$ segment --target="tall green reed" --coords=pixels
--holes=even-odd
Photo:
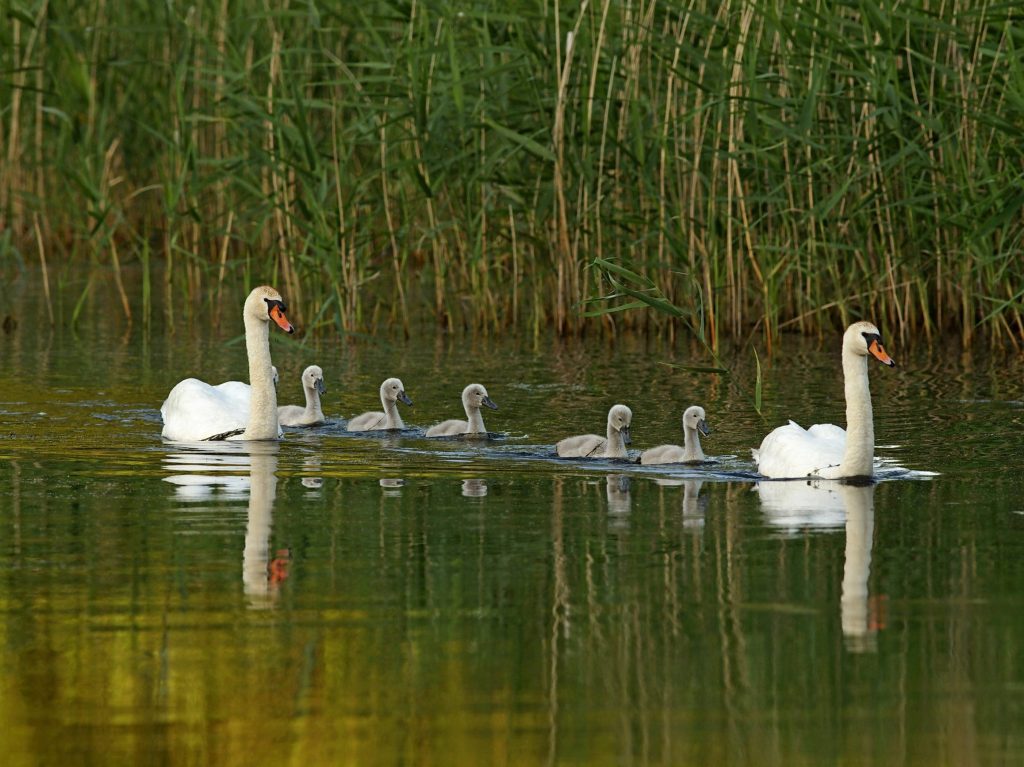
[[[614,291],[596,263],[618,265],[646,278],[668,301],[690,307],[698,285],[701,320],[710,347],[757,332],[771,345],[786,331],[817,332],[865,315],[903,336],[949,332],[1017,346],[1024,337],[1021,264],[1024,89],[1021,10],[981,0],[905,4],[689,0],[541,0],[469,5],[373,0],[353,5],[200,0],[189,5],[25,0],[8,3],[0,35],[0,149],[0,225],[23,254],[43,245],[50,270],[88,269],[119,283],[126,316],[132,311],[133,274],[156,258],[164,265],[164,311],[233,298],[254,279],[278,283],[303,321],[345,332],[434,321],[445,327],[553,327],[564,333],[634,327],[676,329],[671,321],[635,308],[609,313],[583,311],[584,301]]]

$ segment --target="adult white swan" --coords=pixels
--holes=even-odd
[[[321,408],[320,396],[326,393],[322,368],[315,365],[310,365],[304,370],[301,378],[306,402],[305,407],[294,405],[284,405],[278,407],[278,418],[280,426],[310,426],[322,424],[325,418]]]
[[[404,423],[398,411],[397,401],[412,406],[413,402],[405,392],[405,388],[401,380],[397,378],[388,378],[380,385],[380,399],[384,410],[367,412],[350,419],[347,425],[347,431],[366,431],[400,429],[404,428]]]
[[[484,386],[475,383],[466,386],[462,393],[462,401],[468,420],[452,419],[444,421],[429,428],[426,433],[426,437],[453,436],[466,435],[476,437],[485,437],[487,433],[481,413],[481,405],[496,410],[497,405],[489,396]]]
[[[251,387],[233,381],[214,387],[194,378],[188,378],[175,385],[161,407],[163,423],[162,437],[176,441],[201,441],[219,439],[263,440],[280,438],[276,397],[269,346],[269,320],[273,321],[286,332],[293,333],[295,329],[286,318],[286,307],[279,293],[268,285],[254,288],[244,303],[243,317]]]
[[[705,410],[699,406],[690,406],[684,413],[682,417],[682,426],[684,434],[684,446],[672,445],[663,445],[646,450],[641,454],[640,463],[647,465],[675,463],[684,463],[703,462],[705,458],[700,442],[700,434],[709,435],[710,429],[707,424]]]
[[[629,407],[617,403],[609,411],[607,420],[606,437],[592,434],[579,435],[565,438],[556,444],[556,452],[561,457],[589,457],[622,458],[628,457],[626,446],[631,443],[630,430],[632,413]]]
[[[871,355],[892,368],[896,364],[884,349],[878,328],[868,322],[856,322],[848,328],[843,336],[842,359],[845,387],[847,430],[831,424],[816,424],[805,430],[792,421],[772,431],[752,453],[759,472],[769,478],[799,478],[814,476],[826,479],[870,478],[873,472],[874,434],[866,355]]]

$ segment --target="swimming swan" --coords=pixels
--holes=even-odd
[[[627,458],[626,445],[631,444],[630,429],[632,413],[629,407],[616,403],[608,413],[606,437],[590,434],[568,437],[556,443],[556,452],[561,457],[590,457]]]
[[[403,383],[397,378],[388,378],[380,386],[380,398],[385,412],[374,411],[361,414],[350,419],[346,427],[348,431],[363,431],[401,429],[405,427],[397,407],[397,400],[412,407],[412,401],[405,392]]]
[[[176,384],[160,408],[163,424],[162,437],[175,441],[201,441],[219,439],[264,440],[280,438],[281,434],[278,421],[276,396],[269,346],[269,323],[271,319],[286,332],[293,333],[294,328],[286,317],[287,309],[279,293],[268,285],[254,288],[244,303],[243,317],[251,387],[235,380],[215,387],[191,377]]]
[[[843,336],[842,361],[845,384],[847,431],[833,424],[816,424],[805,430],[792,421],[774,430],[764,438],[759,449],[751,451],[760,474],[772,478],[799,478],[814,476],[826,479],[857,478],[870,478],[873,473],[874,434],[866,355],[870,354],[886,365],[894,367],[895,363],[884,349],[878,329],[870,322],[856,322],[848,328]]]
[[[711,431],[706,422],[706,415],[704,409],[699,406],[691,406],[684,413],[682,417],[682,426],[684,434],[684,446],[672,445],[662,445],[643,451],[640,458],[640,463],[646,465],[678,463],[702,462],[706,459],[700,443],[700,434],[708,436]]]
[[[301,378],[305,396],[306,404],[304,408],[296,405],[284,405],[278,407],[278,419],[281,426],[309,426],[322,424],[325,418],[321,408],[320,396],[326,393],[322,370],[319,366],[311,365],[304,370]]]
[[[462,401],[468,420],[452,419],[444,421],[429,428],[426,433],[426,437],[453,436],[460,435],[483,436],[487,434],[480,409],[482,405],[494,410],[499,408],[490,398],[484,386],[477,384],[470,384],[462,391]]]

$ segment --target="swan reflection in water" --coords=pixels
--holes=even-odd
[[[755,487],[761,498],[762,509],[771,524],[786,528],[790,534],[802,529],[835,529],[845,527],[846,539],[841,602],[841,621],[847,649],[853,652],[873,652],[876,648],[876,634],[882,622],[876,612],[880,600],[870,598],[868,590],[873,538],[874,502],[874,485],[856,486],[828,481],[788,481],[784,482],[761,482]]]
[[[380,478],[379,485],[382,489],[384,497],[400,497],[406,480],[399,478]]]
[[[184,452],[167,454],[164,467],[175,473],[163,480],[174,485],[177,499],[187,502],[215,500],[248,500],[245,542],[242,557],[242,579],[244,591],[252,608],[269,608],[276,604],[280,585],[288,576],[290,557],[287,549],[279,550],[271,559],[269,547],[274,502],[276,495],[278,442],[259,441],[231,442],[224,441],[204,444],[201,452]]]
[[[628,517],[631,511],[631,478],[624,474],[609,474],[606,478],[606,491],[608,510],[608,514],[619,518],[619,522],[623,525],[628,525]]]
[[[701,491],[704,481],[699,479],[660,478],[654,480],[658,486],[675,487],[681,486],[683,490],[683,497],[681,502],[682,522],[684,528],[689,528],[695,531],[699,531],[704,528],[706,511],[708,504],[707,496],[701,496]]]
[[[464,479],[462,482],[462,489],[461,494],[465,497],[483,497],[487,495],[488,491],[488,487],[485,479]]]
[[[303,471],[304,475],[301,479],[301,484],[310,491],[319,491],[323,486],[323,480],[321,476],[315,476],[321,472],[321,461],[320,456],[316,454],[312,454],[303,459]],[[306,495],[315,496],[320,493],[311,492]]]

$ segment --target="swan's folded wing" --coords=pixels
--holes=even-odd
[[[564,438],[556,444],[556,453],[561,457],[590,457],[598,455],[604,451],[606,438],[597,435],[587,434]]]
[[[677,445],[666,444],[651,448],[642,452],[641,456],[640,463],[644,465],[651,465],[671,463],[679,463],[683,461],[685,457],[685,452],[684,448]]]
[[[468,421],[457,419],[449,419],[433,426],[428,429],[425,435],[427,437],[452,436],[457,436],[468,433],[470,428]]]
[[[212,387],[218,394],[224,398],[225,403],[234,410],[240,411],[244,409],[247,413],[249,408],[251,399],[251,388],[249,384],[238,381],[228,381]]]
[[[840,446],[840,451],[845,447],[846,433],[844,429],[833,424],[828,423],[824,424],[813,424],[806,432],[817,439],[836,444]]]
[[[773,478],[796,478],[810,476],[823,468],[840,463],[845,442],[845,431],[829,424],[815,426],[807,431],[791,420],[787,425],[779,427],[765,437],[759,449],[753,453],[760,474]],[[837,441],[839,434],[843,438]]]
[[[380,430],[386,428],[387,418],[385,412],[372,411],[355,416],[347,422],[346,430],[354,432],[357,431]]]
[[[229,389],[227,397],[220,391],[220,387],[214,387],[191,377],[180,382],[174,387],[161,407],[163,422],[162,437],[176,441],[202,441],[214,435],[245,428],[248,418],[249,404],[247,398],[243,406],[238,396],[239,392]]]

